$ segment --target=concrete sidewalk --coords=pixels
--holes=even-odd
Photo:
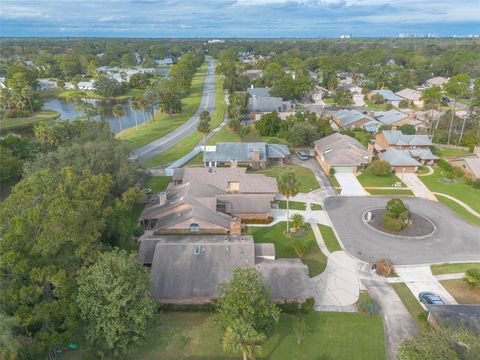
[[[416,197],[420,197],[435,201],[437,201],[435,196],[425,185],[418,177],[415,173],[404,173],[406,174],[397,173],[397,177],[413,192]]]

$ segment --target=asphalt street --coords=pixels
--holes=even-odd
[[[215,86],[214,82],[215,68],[215,64],[212,58],[208,57],[207,56],[208,68],[203,90],[201,102],[195,114],[183,124],[171,132],[164,136],[134,151],[132,157],[140,162],[144,162],[173,146],[196,131],[200,113],[205,110],[213,112],[215,105]]]
[[[385,207],[389,197],[353,197],[337,196],[328,198],[324,202],[324,206],[343,244],[351,255],[364,261],[371,263],[378,259],[388,258],[394,265],[407,265],[436,263],[454,261],[478,261],[480,257],[480,228],[465,221],[441,203],[419,198],[403,198],[404,202],[411,211],[426,217],[434,223],[436,230],[432,235],[424,238],[408,238],[393,236],[379,232],[371,228],[362,221],[362,215],[368,210]]]

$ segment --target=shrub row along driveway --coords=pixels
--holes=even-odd
[[[383,234],[368,227],[362,220],[362,214],[371,209],[385,207],[389,197],[337,197],[327,198],[324,203],[324,207],[334,225],[342,243],[351,254],[360,259],[371,263],[378,259],[386,258],[398,265],[406,265],[436,263],[454,261],[477,261],[480,257],[480,233],[479,228],[466,222],[445,206],[437,202],[416,198],[405,198],[404,201],[410,211],[425,216],[433,222],[437,229],[430,237],[419,239],[409,239]]]

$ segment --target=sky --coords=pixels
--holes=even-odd
[[[441,36],[480,34],[480,0],[207,0],[0,0],[0,36],[5,37],[198,37],[206,38],[254,37],[337,37],[343,34],[350,34],[354,37],[383,37],[396,36],[401,33],[412,34],[437,34]]]

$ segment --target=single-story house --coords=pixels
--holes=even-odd
[[[141,213],[139,220],[145,230],[152,230],[157,234],[179,234],[192,233],[237,235],[241,233],[241,221],[268,219],[272,204],[278,192],[276,179],[258,174],[247,174],[245,168],[222,168],[188,167],[181,169],[176,169],[173,176],[173,183],[165,192],[161,192]]]
[[[38,89],[41,90],[46,90],[50,89],[55,88],[57,87],[57,83],[54,81],[46,79],[38,79],[37,81]]]
[[[438,86],[442,86],[446,83],[447,83],[449,79],[444,77],[436,77],[426,80],[425,86],[428,87]]]
[[[382,96],[383,98],[384,103],[389,103],[398,108],[400,101],[404,100],[401,97],[393,93],[393,91],[385,89],[380,89],[382,90],[374,90],[370,92],[367,96],[368,99],[371,100],[373,96],[378,94]]]
[[[341,129],[348,129],[363,128],[364,125],[370,122],[374,119],[369,116],[362,113],[356,110],[344,109],[332,112],[332,121]]]
[[[243,75],[247,76],[250,81],[253,81],[259,78],[262,78],[263,76],[263,71],[258,69],[248,69],[250,70],[246,70],[242,75]]]
[[[335,133],[325,137],[314,142],[317,160],[326,174],[330,173],[331,169],[337,173],[354,173],[359,172],[362,168],[370,163],[372,158],[372,154],[368,152],[366,148],[356,139],[340,133]]]
[[[373,112],[373,117],[384,125],[392,126],[396,126],[398,127],[403,125],[411,123],[414,119],[409,115],[397,110],[390,110],[388,111],[377,111]]]
[[[214,146],[209,146],[204,153],[203,160],[206,166],[237,166],[240,164],[247,165],[256,168],[262,168],[269,164],[282,163],[289,159],[290,153],[288,146],[280,144],[254,143],[218,143]]]
[[[421,107],[423,106],[422,94],[420,91],[408,88],[406,88],[402,90],[395,93],[398,96],[402,97],[403,99],[408,101],[409,105],[413,105]]]
[[[173,59],[169,57],[162,59],[154,60],[157,65],[166,66],[174,65],[173,64]]]
[[[449,159],[450,165],[461,168],[467,176],[475,180],[480,178],[480,156],[476,154],[465,156],[460,156]]]
[[[256,88],[252,85],[247,91],[249,95],[247,107],[250,114],[250,119],[255,121],[260,120],[262,115],[276,111],[280,116],[284,113],[293,114],[295,110],[295,105],[292,101],[283,99],[284,98],[278,97],[270,96],[271,89],[267,87],[265,88]]]
[[[302,304],[310,295],[309,288],[308,267],[302,263],[300,259],[275,259],[275,250],[273,244],[255,244],[252,235],[227,236],[217,235],[204,236],[200,235],[162,236],[157,236],[147,233],[140,238],[139,258],[145,265],[150,266],[151,295],[162,303],[187,304],[201,304],[210,302],[219,295],[219,285],[230,281],[235,269],[240,268],[255,268],[262,274],[264,285],[270,289],[271,296],[274,301],[279,303],[296,301]]]
[[[412,157],[411,158],[410,154],[406,151],[399,150],[392,148],[391,149],[385,150],[377,154],[380,159],[389,163],[394,171],[397,173],[415,173],[421,165],[419,162]]]
[[[78,89],[83,90],[95,90],[95,88],[94,81],[82,81],[77,84]]]
[[[456,304],[454,305],[426,305],[428,312],[428,321],[433,328],[444,327],[451,327],[468,329],[476,333],[480,332],[480,304]]]

